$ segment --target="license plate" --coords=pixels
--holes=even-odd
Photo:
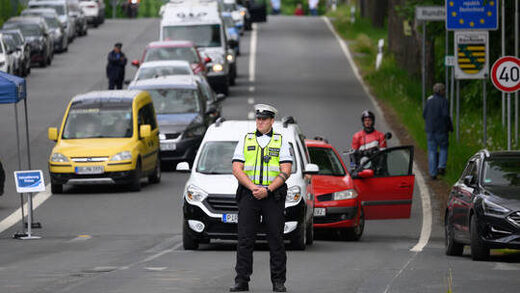
[[[75,168],[75,173],[78,174],[100,174],[104,173],[104,166],[81,166]]]
[[[227,223],[238,223],[238,214],[223,214],[222,217],[222,222]]]
[[[174,143],[160,143],[160,150],[165,151],[172,151],[176,150],[176,144]]]
[[[325,216],[326,214],[326,208],[315,208],[314,211],[314,216]]]

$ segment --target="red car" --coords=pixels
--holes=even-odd
[[[189,41],[156,41],[148,44],[144,51],[141,61],[137,60],[138,59],[132,61],[132,65],[139,67],[142,63],[150,61],[171,60],[183,60],[189,62],[195,74],[201,74],[206,75],[207,71],[205,64],[211,61],[211,59],[207,57],[203,59],[196,48],[195,44]]]
[[[363,232],[365,220],[378,219],[391,219],[410,218],[414,183],[414,176],[412,172],[413,160],[413,146],[407,146],[388,148],[372,156],[361,167],[350,174],[341,157],[333,147],[324,140],[310,140],[305,140],[309,153],[311,162],[318,165],[320,170],[318,174],[312,176],[313,193],[315,197],[314,220],[314,230],[337,229],[343,238],[349,240],[359,240]]]

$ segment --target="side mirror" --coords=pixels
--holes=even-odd
[[[140,128],[140,138],[146,138],[151,136],[151,126],[147,124],[145,125],[141,125]]]
[[[226,99],[226,95],[221,93],[217,94],[216,98],[216,102],[220,102]]]
[[[209,106],[205,113],[206,114],[213,114],[217,112],[217,109],[213,106]]]
[[[470,186],[474,185],[474,176],[472,175],[469,175],[465,176],[463,181],[465,185]]]
[[[392,137],[392,133],[391,132],[387,132],[386,134],[385,132],[385,138],[386,140],[390,140]]]
[[[374,177],[374,170],[370,169],[366,169],[357,173],[357,177],[362,178],[362,179]]]
[[[213,60],[209,57],[205,57],[204,60],[205,63],[209,63]]]
[[[56,127],[49,127],[48,130],[48,139],[52,141],[57,141],[58,137],[58,131]]]
[[[139,68],[140,65],[140,61],[136,59],[132,61],[131,64],[136,67]]]
[[[176,171],[180,172],[184,172],[185,173],[190,172],[190,170],[189,163],[187,162],[181,162],[179,163],[178,163],[176,167]]]
[[[315,164],[306,164],[303,173],[305,175],[314,175],[319,173],[319,167]]]

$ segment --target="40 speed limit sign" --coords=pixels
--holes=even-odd
[[[503,92],[510,93],[514,92],[520,89],[520,59],[513,56],[504,56],[496,61],[493,65],[491,71],[491,78],[493,83],[496,88]]]

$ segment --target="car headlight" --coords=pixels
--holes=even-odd
[[[162,133],[159,133],[159,140],[165,140],[166,139],[166,135]]]
[[[506,214],[510,212],[510,210],[486,199],[482,200],[482,205],[484,212],[485,215],[494,216],[501,216]]]
[[[111,161],[119,161],[130,160],[132,159],[132,155],[130,151],[123,151],[118,153],[111,158]]]
[[[358,195],[358,193],[353,189],[348,189],[343,191],[335,192],[333,194],[333,200],[343,200],[356,198]]]
[[[62,154],[56,152],[51,155],[51,162],[61,162],[59,163],[69,162],[68,158]]]
[[[215,72],[219,72],[223,71],[223,66],[220,64],[215,64],[212,66],[212,70]]]
[[[234,60],[234,58],[232,54],[228,54],[226,57],[229,62],[233,62]]]
[[[287,202],[291,203],[296,202],[300,199],[301,195],[301,190],[299,186],[293,186],[288,189],[286,197],[286,202]]]
[[[208,195],[205,191],[201,189],[194,185],[189,185],[186,191],[186,199],[191,202],[200,202],[204,200]]]

